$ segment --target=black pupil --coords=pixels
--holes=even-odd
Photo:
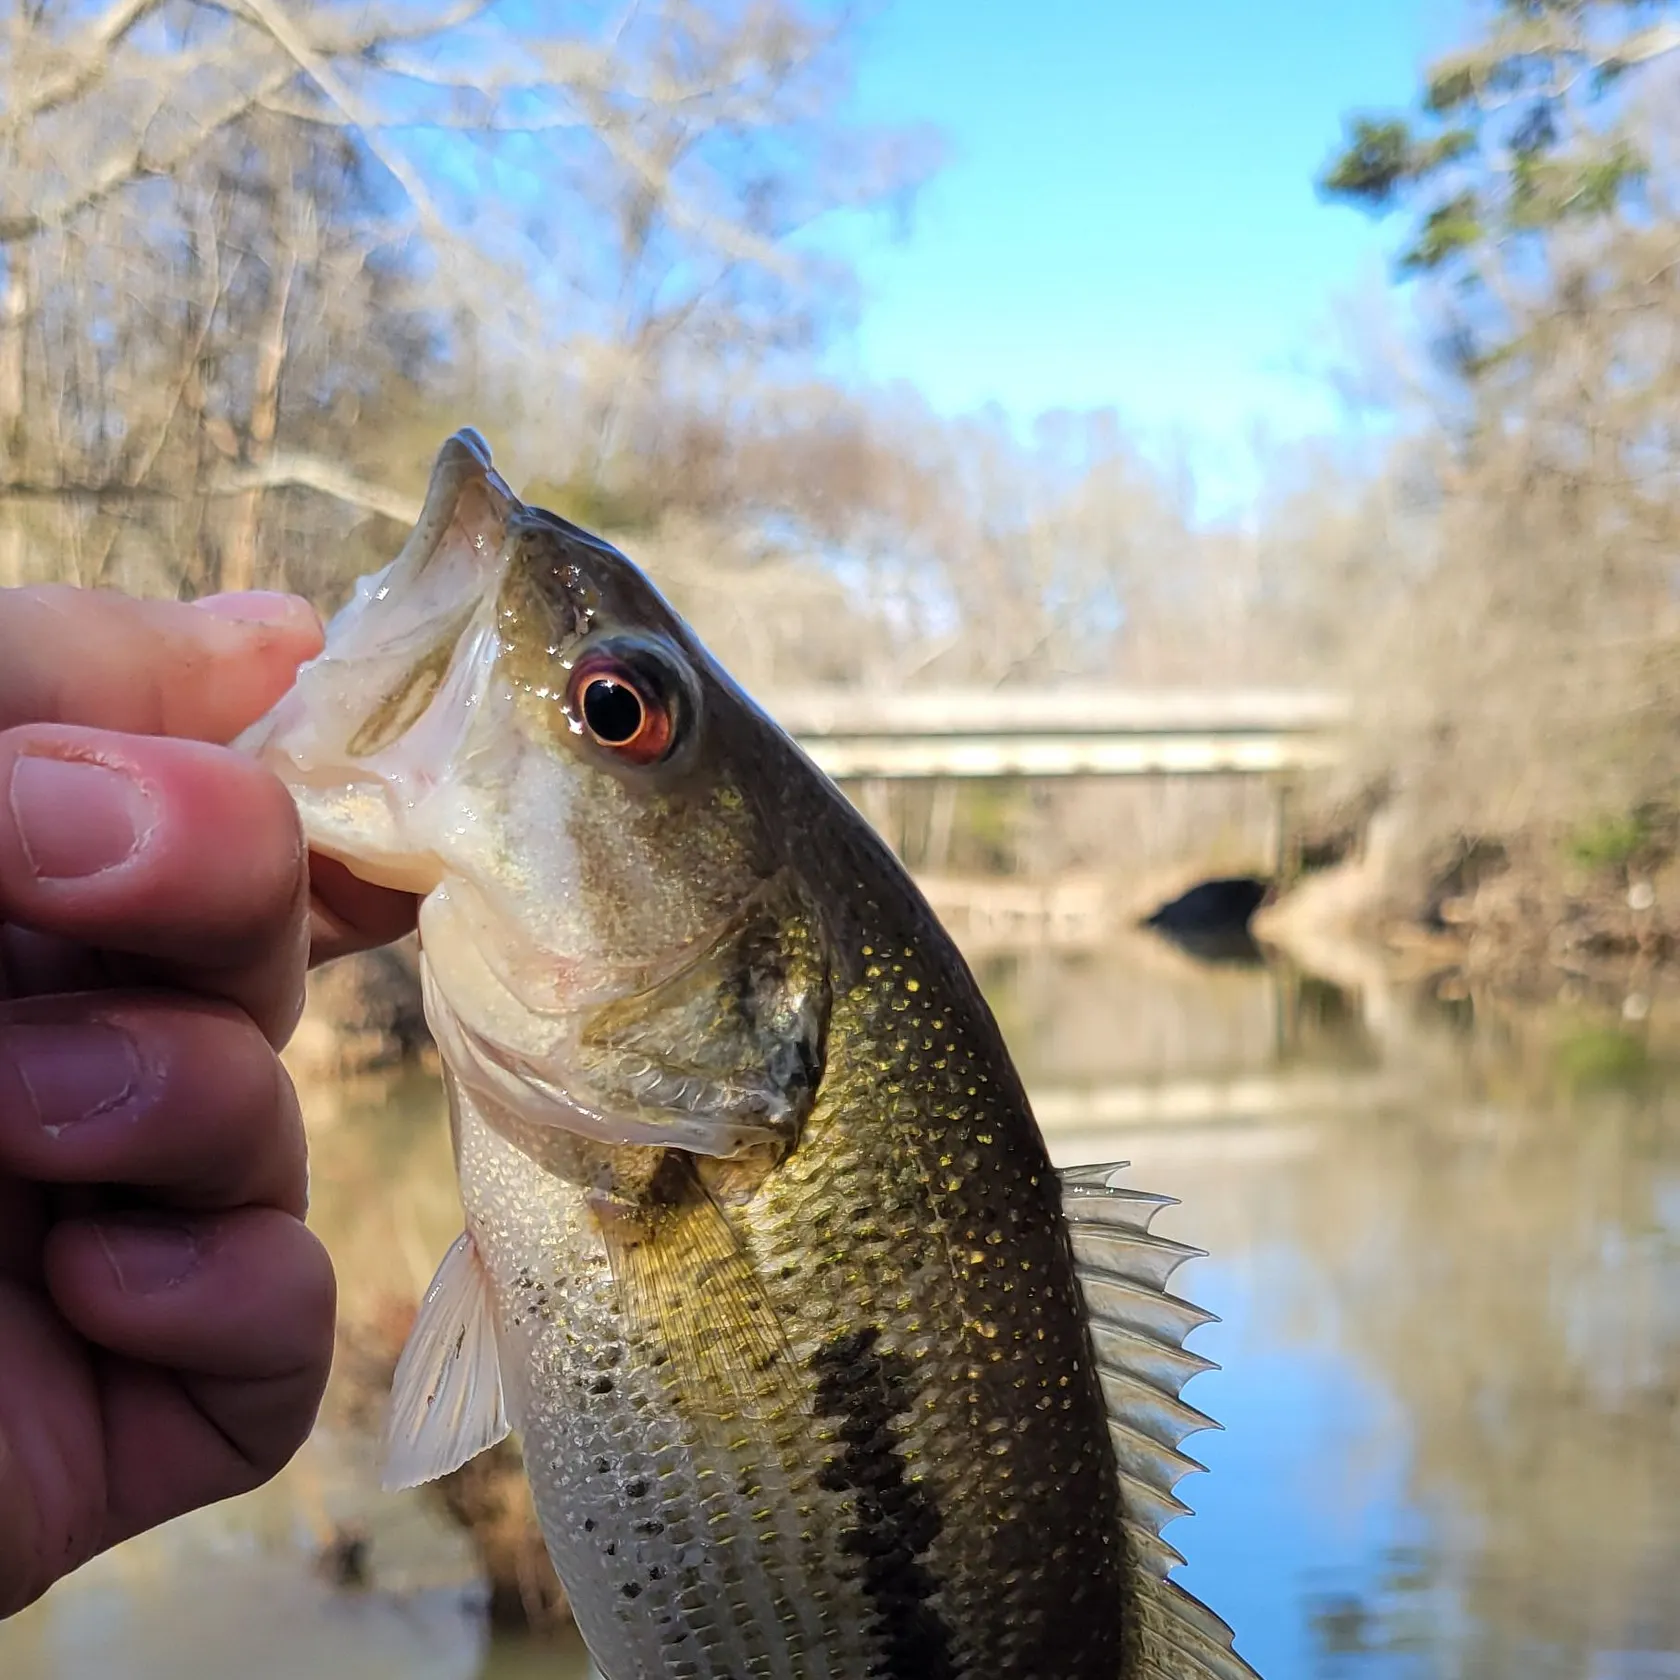
[[[633,739],[642,726],[644,714],[642,702],[633,689],[611,678],[601,677],[590,681],[585,687],[582,704],[584,720],[591,732],[598,740],[610,744],[623,744]]]

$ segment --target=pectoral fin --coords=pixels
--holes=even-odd
[[[627,1321],[649,1341],[689,1423],[703,1432],[733,1434],[745,1419],[797,1416],[799,1404],[793,1361],[782,1326],[756,1272],[727,1217],[689,1168],[671,1159],[663,1186],[668,1200],[633,1205],[596,1202],[596,1215],[623,1298]]]
[[[504,1405],[490,1280],[470,1233],[463,1232],[446,1254],[423,1300],[395,1373],[385,1426],[383,1486],[388,1492],[415,1486],[450,1472],[503,1439],[510,1431]]]

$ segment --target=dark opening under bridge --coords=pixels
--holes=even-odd
[[[763,697],[765,707],[836,781],[1071,777],[1285,776],[1335,764],[1349,709],[1343,698],[1322,692],[1248,689],[1208,691],[1038,687],[904,690],[850,689],[784,691]]]

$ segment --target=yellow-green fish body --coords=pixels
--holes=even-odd
[[[248,743],[294,787],[312,841],[367,876],[421,892],[426,1005],[446,1071],[466,1228],[433,1283],[396,1380],[389,1434],[392,1482],[425,1480],[518,1428],[546,1540],[591,1652],[608,1680],[1102,1680],[1247,1675],[1221,1623],[1165,1580],[1181,1436],[1206,1423],[1176,1396],[1202,1362],[1180,1343],[1203,1316],[1162,1289],[1186,1251],[1147,1234],[1158,1200],[1115,1188],[1111,1168],[1056,1175],[995,1024],[965,965],[904,872],[841,795],[731,682],[631,563],[604,543],[513,498],[471,432],[444,447],[417,533],[330,627],[327,650]]]

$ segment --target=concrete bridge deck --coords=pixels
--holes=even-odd
[[[1336,762],[1349,707],[1339,696],[1313,691],[1255,690],[1211,691],[1033,687],[906,690],[850,689],[783,691],[761,697],[765,707],[835,780],[1115,776],[1267,775],[1321,768]]]

